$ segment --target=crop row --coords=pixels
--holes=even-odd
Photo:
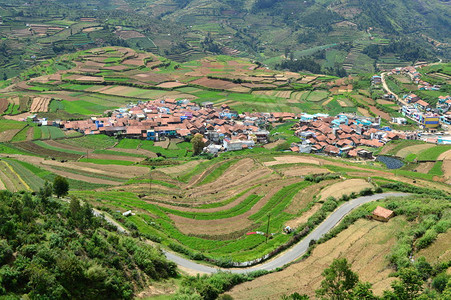
[[[161,209],[169,213],[187,218],[195,219],[200,220],[210,220],[230,218],[244,213],[251,209],[256,203],[263,198],[263,196],[252,194],[245,199],[237,205],[229,209],[221,211],[215,212],[187,212],[175,210],[167,208],[163,208]]]

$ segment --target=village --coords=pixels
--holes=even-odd
[[[407,93],[397,99],[401,107],[401,113],[406,117],[418,123],[421,129],[434,132],[439,126],[441,126],[446,129],[451,123],[451,95],[442,96],[438,96],[436,107],[432,106],[414,93]],[[416,69],[423,67],[423,65],[416,66],[400,67],[391,70],[387,75],[404,75],[408,77],[413,84],[417,85],[417,89],[421,91],[439,91],[441,87],[440,85],[433,85],[421,79],[421,73]],[[372,76],[372,83],[376,85],[382,84],[382,76]],[[392,93],[384,95],[384,98],[392,100],[396,98]],[[403,123],[403,120],[398,118],[393,121],[396,123]]]
[[[55,125],[65,130],[74,130],[86,135],[103,134],[120,138],[143,139],[154,141],[159,141],[171,138],[183,139],[187,141],[196,134],[202,134],[205,145],[204,152],[215,155],[220,152],[241,150],[264,145],[274,141],[269,130],[283,124],[288,121],[293,123],[292,130],[299,141],[291,144],[290,150],[299,153],[322,153],[326,155],[368,159],[373,159],[371,148],[375,149],[383,146],[389,141],[399,139],[418,139],[417,132],[394,131],[387,127],[381,127],[381,118],[364,117],[353,114],[340,114],[336,116],[330,116],[326,114],[298,114],[282,112],[263,113],[259,112],[248,112],[239,114],[226,105],[219,107],[213,107],[213,103],[205,102],[200,105],[188,100],[160,99],[146,102],[141,102],[111,111],[107,111],[105,117],[92,117],[86,120],[48,122],[44,120],[33,119],[43,125]]]

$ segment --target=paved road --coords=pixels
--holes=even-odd
[[[374,195],[361,197],[352,200],[343,204],[337,209],[324,221],[307,236],[289,250],[284,252],[275,258],[259,265],[244,269],[226,269],[216,268],[200,264],[184,258],[172,252],[164,251],[167,258],[180,266],[191,270],[195,272],[206,273],[214,273],[220,270],[225,271],[229,271],[233,273],[246,273],[259,270],[272,270],[285,265],[301,257],[307,250],[311,240],[317,240],[332,229],[339,221],[351,211],[361,205],[369,202],[374,201],[388,197],[395,197],[406,196],[409,194],[403,193],[383,193]]]

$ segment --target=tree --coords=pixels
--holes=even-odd
[[[203,135],[198,133],[192,138],[191,143],[193,147],[193,153],[194,155],[198,155],[202,152],[204,147],[205,147],[205,144],[203,140]]]
[[[395,280],[391,285],[394,291],[384,291],[384,299],[395,299],[406,300],[415,299],[419,295],[423,288],[423,284],[424,282],[419,272],[415,268],[409,267],[411,268],[404,268],[399,271],[399,276],[400,280]]]
[[[54,192],[57,196],[59,198],[68,194],[69,188],[69,184],[66,178],[59,176],[58,176],[54,178],[53,189]]]
[[[335,259],[332,263],[329,268],[325,269],[322,274],[325,278],[321,283],[321,287],[316,292],[317,295],[321,297],[321,299],[331,299],[336,300],[347,299],[351,299],[352,295],[353,289],[359,281],[358,275],[350,269],[350,265],[344,257],[340,259]]]

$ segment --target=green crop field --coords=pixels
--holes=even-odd
[[[437,160],[441,154],[447,151],[451,150],[451,145],[437,145],[437,146],[427,149],[419,153],[419,154],[417,158],[418,161],[426,161]]]

